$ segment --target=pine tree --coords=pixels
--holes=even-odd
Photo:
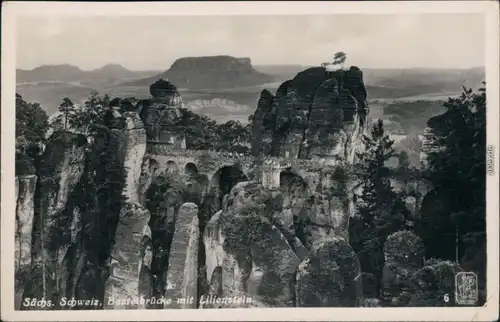
[[[60,104],[59,109],[64,115],[64,129],[66,132],[67,128],[69,115],[72,110],[73,110],[74,106],[73,102],[68,98],[66,98],[68,97],[64,98],[62,103]]]
[[[343,69],[343,64],[345,63],[346,57],[347,59],[346,53],[342,52],[338,52],[334,55],[332,64],[335,65],[341,65],[341,69]]]
[[[72,119],[76,128],[83,129],[83,134],[86,136],[90,135],[91,136],[95,135],[99,128],[105,125],[106,121],[108,118],[107,116],[111,109],[112,108],[110,102],[112,101],[107,94],[101,97],[97,91],[92,91],[89,95],[88,99],[84,103],[82,107],[77,111]]]
[[[15,166],[16,175],[33,174],[35,170],[34,166],[35,160],[39,154],[41,145],[46,142],[45,135],[49,126],[47,113],[44,110],[38,103],[33,103],[27,102],[18,94],[16,94],[16,117],[15,136],[16,140],[15,145],[16,168]]]
[[[427,176],[434,186],[440,197],[446,200],[449,205],[448,213],[441,215],[448,218],[448,223],[453,226],[457,225],[461,236],[470,232],[484,232],[485,202],[485,187],[486,109],[485,105],[486,95],[483,89],[477,94],[465,88],[462,95],[456,98],[450,98],[444,105],[447,109],[445,113],[429,121],[429,125],[433,130],[435,136],[434,140],[439,148],[429,154],[428,159],[429,163],[426,169]],[[441,254],[432,254],[433,257],[455,260],[455,250],[450,249]]]
[[[359,217],[359,235],[352,238],[352,244],[360,258],[362,271],[375,274],[380,279],[384,261],[383,252],[383,246],[387,236],[399,230],[405,229],[407,224],[408,212],[400,195],[392,190],[391,183],[391,170],[386,166],[386,162],[394,155],[393,142],[384,131],[383,123],[380,119],[373,127],[371,131],[371,136],[364,136],[365,151],[358,154],[359,161],[356,167],[356,172],[362,183],[362,189],[361,200],[358,205]]]
[[[434,199],[445,205],[441,211],[437,212],[432,209],[424,209],[421,220],[417,223],[418,232],[426,245],[426,256],[456,261],[480,252],[484,252],[485,239],[486,175],[486,94],[484,88],[475,93],[470,89],[463,88],[463,93],[459,97],[451,98],[442,105],[447,109],[444,113],[429,120],[428,125],[432,130],[434,147],[428,156],[428,163],[425,169],[426,175],[434,187]],[[482,260],[470,260],[477,262],[470,268],[477,272],[480,280],[485,275],[485,255]]]

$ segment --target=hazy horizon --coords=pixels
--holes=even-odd
[[[91,71],[102,68],[108,65],[118,65],[128,70],[136,72],[150,71],[161,72],[171,67],[163,68],[137,69],[128,68],[128,67],[121,64],[111,63],[105,64],[94,68],[86,69],[76,65],[67,63],[61,63],[57,64],[44,64],[36,66],[32,68],[18,68],[16,69],[29,71],[35,69],[39,67],[48,66],[58,66],[67,65],[77,67],[83,71]],[[393,68],[385,67],[387,68],[367,67],[369,68],[364,67],[364,69],[371,69],[375,70],[379,69],[388,70],[448,70],[467,70],[479,68],[485,68],[485,65],[481,66],[476,66],[451,68],[453,67],[435,67],[431,68],[427,67],[407,67]],[[252,62],[253,66],[299,66],[309,67],[314,65],[296,64],[255,64]],[[215,57],[213,56],[195,56],[198,57]],[[240,56],[235,58],[241,58]]]
[[[485,66],[485,31],[484,16],[479,14],[339,14],[334,15],[280,16],[152,16],[132,17],[94,16],[66,18],[62,17],[21,17],[17,22],[17,59],[16,68],[28,70],[44,65],[74,65],[83,70],[92,70],[108,64],[117,64],[131,70],[167,70],[177,58],[225,55],[250,58],[253,65],[317,65],[330,60],[336,51],[347,52],[346,64],[375,69],[405,69],[412,68],[445,69],[466,69]]]

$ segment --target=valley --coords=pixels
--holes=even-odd
[[[145,99],[149,97],[149,84],[162,77],[173,80],[182,96],[185,107],[198,114],[222,123],[232,120],[247,125],[249,117],[255,112],[262,90],[267,89],[274,95],[281,83],[293,78],[296,74],[309,66],[297,65],[252,65],[250,59],[225,56],[214,57],[180,58],[166,71],[131,71],[119,65],[107,65],[91,71],[84,71],[72,65],[42,66],[29,71],[19,69],[16,90],[25,100],[40,103],[49,115],[56,113],[63,97],[67,97],[77,104],[81,104],[87,99],[90,92],[94,91],[114,97],[134,97],[138,99]],[[442,103],[450,97],[459,95],[463,85],[478,89],[484,76],[484,70],[478,67],[466,70],[408,69],[404,70],[374,69],[364,69],[365,84],[370,108],[369,120],[383,119],[389,133],[395,138],[413,137],[422,133],[429,118],[443,112]],[[399,148],[405,149],[403,141]],[[413,163],[418,164],[416,155]]]

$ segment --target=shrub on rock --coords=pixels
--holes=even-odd
[[[354,251],[344,239],[338,238],[326,242],[311,253],[299,266],[297,274],[296,297],[296,305],[300,307],[350,307],[357,306],[359,298],[361,294],[359,287],[355,282],[355,278],[360,272],[360,266],[359,261]]]

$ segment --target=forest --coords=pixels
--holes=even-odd
[[[433,267],[437,270],[446,268],[445,261],[460,266],[462,270],[475,272],[478,277],[480,303],[485,300],[486,250],[485,222],[486,188],[486,169],[485,165],[486,145],[486,95],[484,87],[475,93],[465,88],[459,97],[450,98],[443,105],[444,113],[430,119],[427,124],[433,132],[432,141],[433,151],[429,153],[428,162],[421,170],[411,167],[405,158],[401,157],[398,169],[392,169],[386,166],[387,162],[394,154],[393,142],[384,130],[382,121],[378,121],[373,127],[369,136],[365,137],[366,150],[359,157],[356,173],[363,183],[361,200],[358,205],[360,219],[359,228],[352,236],[351,244],[360,258],[363,272],[369,272],[381,279],[384,259],[384,244],[388,236],[400,230],[412,231],[423,240],[427,267]],[[424,178],[431,182],[434,188],[424,199],[419,216],[412,218],[404,204],[405,194],[396,193],[391,187],[390,179],[395,176],[406,178],[417,177]],[[412,304],[436,305],[445,294],[421,294],[421,302]],[[432,281],[436,290],[448,289],[452,292],[453,286],[438,285],[446,279]],[[435,272],[429,275],[439,276],[444,273]]]
[[[61,130],[66,129],[82,133],[86,135],[92,135],[101,127],[111,125],[106,123],[111,116],[113,108],[118,105],[125,109],[135,110],[140,101],[132,97],[124,99],[116,98],[111,99],[108,95],[101,96],[95,91],[90,93],[88,99],[80,106],[75,104],[68,98],[63,99],[59,107],[60,113],[51,120],[43,108],[37,102],[28,102],[16,93],[16,175],[33,174],[35,170],[34,165],[36,157],[40,152],[41,147],[47,140],[47,132],[50,127]],[[224,123],[219,123],[207,117],[197,114],[186,108],[181,108],[181,119],[177,121],[176,125],[181,127],[186,137],[186,148],[192,150],[206,150],[223,151],[246,154],[250,154],[250,124],[244,125],[238,121],[231,120]]]

